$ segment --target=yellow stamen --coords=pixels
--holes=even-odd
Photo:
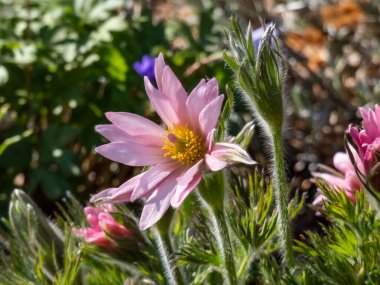
[[[167,134],[164,139],[164,145],[162,149],[167,151],[164,156],[169,156],[183,164],[187,165],[191,165],[195,163],[201,159],[204,155],[205,151],[205,144],[204,140],[186,126],[177,125],[172,129],[168,129]]]

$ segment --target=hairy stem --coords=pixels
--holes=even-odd
[[[167,250],[165,246],[165,243],[158,230],[154,228],[152,231],[154,235],[155,243],[157,249],[159,254],[159,258],[164,271],[164,277],[168,285],[176,285],[178,284],[174,276],[167,253]]]
[[[209,214],[209,217],[212,224],[214,234],[216,239],[218,250],[221,256],[225,269],[225,274],[229,285],[233,285],[237,284],[236,272],[233,254],[230,239],[227,225],[223,209],[218,209],[213,207],[209,204],[203,199],[204,205]]]
[[[287,206],[288,202],[288,195],[285,169],[284,152],[282,131],[281,128],[273,128],[270,133],[272,141],[274,158],[273,163],[273,171],[275,191],[275,196],[277,211],[279,216],[278,218],[279,236],[281,244],[284,254],[284,263],[290,267],[294,267],[294,256],[292,246],[290,222]]]

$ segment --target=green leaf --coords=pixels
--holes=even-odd
[[[119,81],[123,81],[122,82],[126,80],[126,75],[128,70],[128,66],[124,58],[118,49],[114,48],[115,47],[111,47],[109,48],[108,48],[103,58],[107,63],[108,64],[106,70],[110,77],[115,80]]]
[[[39,186],[42,187],[42,190],[46,197],[51,200],[55,200],[63,196],[66,191],[70,191],[72,189],[71,185],[67,181],[67,180],[58,174],[50,171],[43,168],[37,168],[31,172],[30,177],[30,185],[29,185],[31,189],[35,189]]]

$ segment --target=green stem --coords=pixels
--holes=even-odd
[[[172,267],[173,274],[176,281],[179,285],[184,285],[186,284],[184,280],[184,278],[181,271],[178,267],[174,267],[173,269]],[[174,252],[173,249],[170,238],[168,233],[162,234],[161,232],[162,239],[164,246],[170,254]]]
[[[155,242],[157,250],[158,250],[159,256],[164,272],[164,277],[166,280],[167,284],[172,285],[177,285],[177,283],[173,273],[167,253],[167,248],[166,250],[165,244],[159,232],[155,227],[152,231],[154,235]]]
[[[157,230],[160,237],[162,241],[162,244],[167,254],[165,255],[170,255],[174,252],[170,237],[171,227],[171,225],[174,213],[174,210],[170,209],[169,209],[161,219],[156,225]],[[178,284],[182,285],[186,284],[184,280],[183,272],[177,267],[173,267],[171,270],[173,276],[175,280]]]
[[[216,239],[218,250],[221,256],[225,269],[226,279],[228,280],[228,284],[233,285],[237,284],[237,281],[235,265],[233,255],[228,229],[223,209],[218,209],[213,207],[203,199],[204,204],[207,211],[208,211],[210,220],[212,224],[214,234]]]
[[[237,275],[239,277],[241,277],[243,274],[251,257],[251,255],[250,254],[246,254],[246,255],[243,260],[238,270]]]
[[[284,252],[284,263],[290,267],[294,267],[294,256],[293,252],[291,236],[290,221],[287,207],[288,203],[288,198],[285,168],[284,153],[282,130],[281,128],[273,128],[270,133],[272,141],[273,148],[274,162],[273,169],[275,192],[275,196],[277,211],[279,216],[278,218],[279,236],[282,248]]]

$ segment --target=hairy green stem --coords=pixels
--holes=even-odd
[[[178,284],[174,276],[167,253],[167,249],[166,248],[165,243],[158,230],[154,228],[152,231],[154,235],[155,244],[159,254],[159,258],[164,271],[164,277],[166,280],[167,284],[172,285],[176,285]]]
[[[169,254],[173,253],[173,249],[170,238],[168,233],[166,232],[165,234],[161,233],[161,235],[164,246]],[[176,281],[179,285],[185,285],[186,283],[184,280],[183,274],[182,273],[179,269],[178,267],[173,267],[172,270],[174,277]]]
[[[203,201],[208,212],[210,220],[212,224],[214,234],[216,239],[218,250],[221,256],[223,264],[225,268],[226,279],[227,279],[229,285],[233,285],[237,284],[237,279],[235,266],[233,254],[230,239],[227,225],[223,209],[217,209],[213,207],[204,200]]]
[[[282,130],[281,128],[273,128],[270,133],[273,147],[273,151],[274,159],[273,164],[273,169],[275,192],[275,197],[278,216],[279,237],[281,243],[281,247],[284,253],[284,261],[287,266],[292,267],[294,266],[294,256],[293,252],[291,236],[290,221],[287,207],[288,203],[288,195],[285,169],[284,152]]]

